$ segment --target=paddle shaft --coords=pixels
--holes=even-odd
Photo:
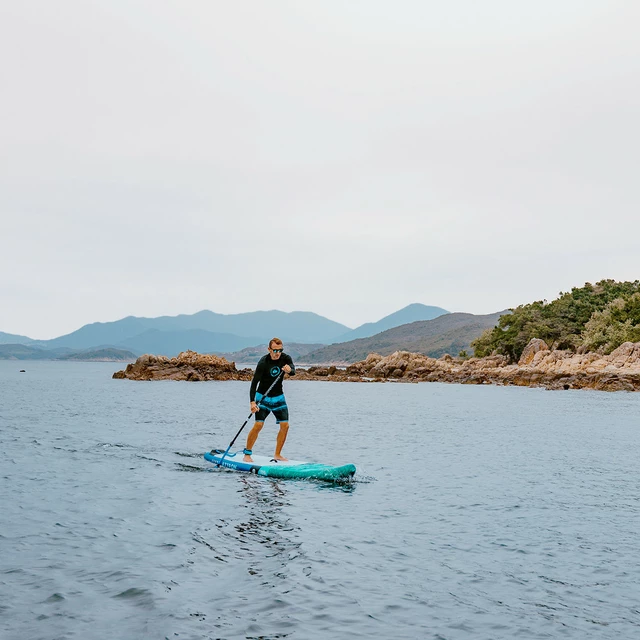
[[[254,414],[251,412],[245,421],[238,431],[225,452],[217,465],[218,467],[220,466],[238,437],[248,422]],[[276,384],[280,378],[286,372],[282,371],[276,378],[269,388],[263,395],[263,397],[266,397]]]

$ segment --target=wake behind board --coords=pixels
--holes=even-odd
[[[222,460],[225,450],[215,449],[204,454],[205,459],[217,465],[222,461],[221,466],[239,471],[247,472],[267,477],[282,478],[305,478],[331,481],[352,477],[356,471],[355,465],[351,464],[340,466],[333,466],[322,464],[291,460],[277,462],[268,456],[252,455],[253,463],[244,463],[242,450],[230,453]]]

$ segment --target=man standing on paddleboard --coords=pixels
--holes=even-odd
[[[246,447],[244,451],[244,462],[253,462],[251,457],[253,447],[269,413],[273,412],[276,421],[280,426],[276,441],[274,460],[287,461],[281,454],[287,436],[289,425],[289,414],[282,386],[283,374],[295,375],[295,367],[291,357],[283,352],[283,342],[278,338],[272,338],[269,343],[268,352],[257,364],[250,388],[251,413],[255,414],[255,423],[247,437]]]

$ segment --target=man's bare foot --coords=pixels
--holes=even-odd
[[[244,462],[251,463],[253,462],[252,457],[248,455],[244,455],[243,460]]]
[[[280,455],[274,455],[273,459],[279,461],[288,461],[288,459]]]

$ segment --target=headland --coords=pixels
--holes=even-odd
[[[384,357],[378,354],[369,354],[366,359],[343,367],[333,365],[325,366],[298,367],[295,379],[352,382],[441,382],[449,383],[539,387],[553,390],[590,389],[606,391],[640,391],[640,343],[625,342],[609,355],[594,353],[574,353],[562,350],[551,350],[543,340],[532,339],[524,350],[517,364],[510,364],[506,356],[500,355],[463,359],[445,355],[436,359],[417,353],[399,351]],[[234,363],[218,356],[186,351],[173,358],[146,354],[113,375],[115,379],[204,381],[219,380],[251,380],[253,373],[251,369],[237,369]]]

